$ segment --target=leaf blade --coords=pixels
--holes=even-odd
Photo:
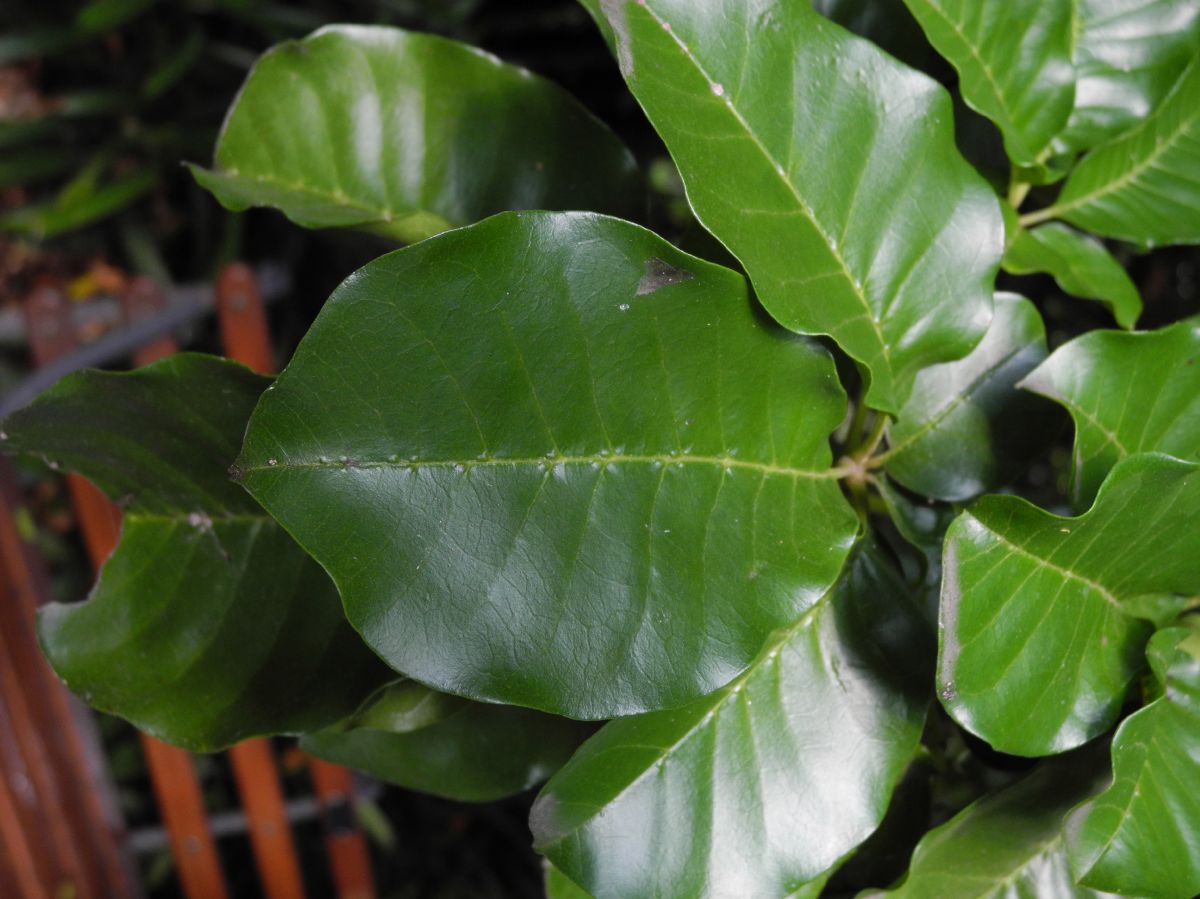
[[[590,12],[609,26],[627,83],[673,154],[697,217],[742,261],[766,309],[787,328],[809,334],[828,334],[872,373],[867,401],[875,408],[894,413],[907,396],[918,369],[964,355],[982,337],[990,314],[991,283],[1001,250],[1002,226],[994,196],[952,145],[950,99],[939,86],[816,14],[807,3],[770,3],[751,8],[734,0],[697,4],[676,0],[648,0],[644,3],[585,0]],[[948,280],[957,284],[953,303],[945,299]]]
[[[1058,518],[1014,497],[988,496],[960,515],[948,530],[945,547],[938,670],[939,694],[946,709],[958,722],[1002,751],[1025,755],[1048,755],[1082,744],[1113,724],[1127,689],[1140,668],[1144,643],[1153,629],[1150,623],[1133,617],[1135,599],[1151,594],[1192,594],[1200,590],[1200,534],[1188,524],[1200,499],[1200,465],[1147,453],[1124,460],[1113,469],[1089,512],[1074,518]]]
[[[191,167],[196,179],[231,210],[269,204],[304,227],[366,226],[410,243],[508,208],[578,208],[633,215],[640,193],[634,160],[609,130],[557,86],[476,49],[444,38],[379,26],[329,26],[304,39],[279,45],[259,59],[231,108],[217,144],[214,171]],[[461,130],[469,123],[469,139]]]
[[[252,417],[239,466],[249,490],[333,573],[353,624],[393,667],[447,692],[583,718],[599,718],[685,702],[728,681],[748,664],[769,631],[791,620],[835,580],[858,526],[831,473],[828,439],[846,403],[825,351],[758,319],[740,275],[690,257],[629,223],[586,214],[504,214],[383,257],[351,277],[327,304],[290,364]]]

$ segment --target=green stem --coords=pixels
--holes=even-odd
[[[1066,207],[1062,205],[1056,204],[1040,210],[1035,211],[1019,217],[1019,224],[1024,228],[1026,228],[1057,217]]]
[[[1033,184],[1021,180],[1019,176],[1017,167],[1013,166],[1011,170],[1007,200],[1013,210],[1018,210],[1032,188]]]

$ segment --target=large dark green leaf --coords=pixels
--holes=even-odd
[[[459,801],[484,802],[519,793],[545,780],[560,767],[592,730],[589,725],[516,707],[476,703],[437,693],[411,681],[400,681],[379,690],[355,715],[335,727],[303,737],[301,745],[310,754],[357,769],[394,784]]]
[[[959,89],[967,104],[996,123],[1003,135],[1007,154],[1016,164],[1028,166],[1039,162],[1043,151],[1066,123],[1073,107],[1075,75],[1072,63],[1073,0],[904,0],[935,48],[953,64],[959,74]]]
[[[870,371],[869,404],[896,413],[921,368],[965,355],[984,334],[989,317],[993,277],[1002,249],[1002,222],[994,194],[955,150],[950,99],[940,86],[818,15],[806,2],[721,0],[583,1],[610,29],[625,78],[675,158],[697,217],[741,260],[767,310],[786,327],[802,333],[827,334]]]
[[[1051,222],[1029,230],[1017,228],[1010,238],[1002,263],[1004,270],[1013,274],[1046,273],[1052,275],[1060,288],[1070,295],[1100,301],[1109,309],[1120,326],[1128,329],[1135,325],[1142,310],[1142,302],[1136,286],[1123,268],[1099,240],[1060,223]]]
[[[750,663],[769,632],[792,621],[836,580],[858,525],[833,476],[828,438],[846,405],[827,352],[772,325],[754,308],[742,276],[685,254],[638,226],[591,214],[503,214],[383,257],[353,275],[329,300],[290,364],[253,415],[239,465],[248,488],[335,577],[350,619],[372,646],[397,669],[447,692],[585,718],[601,718],[681,704],[727,683]]]
[[[589,209],[629,216],[637,213],[640,194],[634,161],[613,134],[557,86],[474,48],[438,37],[382,27],[334,26],[274,48],[258,61],[231,109],[219,139],[212,171],[192,167],[196,178],[229,209],[273,205],[304,227],[365,226],[411,242],[510,208]]]
[[[1046,441],[1052,407],[1022,395],[1015,385],[1046,357],[1045,329],[1036,309],[1028,300],[1011,294],[997,294],[993,320],[983,341],[963,359],[927,368],[918,374],[913,392],[888,430],[889,448],[880,460],[894,480],[927,496],[950,501],[967,499],[1000,485],[1019,473]]]
[[[1168,92],[1176,79],[1200,47],[1200,4],[1194,0],[1075,0],[1077,21],[1074,56],[1077,73],[1075,105],[1061,143],[1074,150],[1087,149],[1110,140],[1148,116]]]
[[[1069,868],[1063,829],[1064,816],[1079,802],[1097,792],[1103,780],[1103,766],[1096,764],[1096,753],[1086,750],[1046,763],[1019,782],[980,799],[923,838],[914,853],[910,869],[901,883],[890,891],[874,893],[870,897],[890,896],[899,899],[997,899],[1003,897],[1038,899],[1082,899],[1104,895],[1076,884]]]
[[[388,674],[344,620],[336,591],[325,573],[226,475],[254,404],[269,381],[236,364],[208,357],[181,354],[130,374],[85,372],[73,375],[5,422],[5,450],[41,454],[58,466],[84,473],[126,508],[121,539],[87,603],[45,607],[40,620],[40,637],[51,664],[68,685],[94,706],[127,718],[144,730],[176,743],[207,751],[256,734],[301,731],[327,725],[351,711]]]
[[[1072,865],[1082,883],[1127,895],[1188,899],[1200,893],[1200,793],[1195,788],[1200,781],[1200,632],[1193,626],[1162,630],[1153,637],[1147,654],[1163,695],[1122,723],[1113,741],[1113,783],[1107,790],[1077,810],[1066,824]]]
[[[1073,170],[1054,205],[1021,218],[1026,226],[1051,218],[1058,218],[1100,235],[1146,245],[1200,243],[1200,176],[1196,175],[1200,167],[1200,53],[1196,53],[1165,99],[1148,118],[1118,140],[1095,149]]]
[[[838,585],[769,639],[750,669],[728,686],[683,708],[616,720],[603,727],[546,785],[530,813],[536,847],[574,881],[600,897],[712,896],[780,897],[818,879],[880,824],[894,786],[916,749],[927,706],[929,634],[917,609],[892,570],[872,549],[857,551]]]
[[[1143,610],[1140,598],[1154,594],[1192,595],[1200,591],[1200,529],[1195,526],[1200,503],[1200,466],[1159,455],[1139,455],[1122,461],[1111,471],[1090,511],[1076,518],[1056,517],[1016,497],[986,496],[951,524],[945,543],[938,680],[942,703],[961,725],[1003,751],[1026,755],[1049,754],[1079,745],[1112,726],[1130,682],[1140,669],[1144,644],[1151,624],[1132,616]]]
[[[1184,459],[1200,461],[1200,319],[1191,319],[1154,332],[1128,334],[1095,330],[1062,346],[1022,382],[1022,386],[1053,399],[1067,408],[1075,423],[1073,494],[1077,508],[1088,506],[1107,473],[1119,460],[1138,452],[1161,452]]]

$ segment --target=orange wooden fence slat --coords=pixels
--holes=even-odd
[[[349,771],[333,764],[310,758],[312,780],[317,797],[325,813],[325,841],[331,872],[339,899],[374,899],[375,891],[368,850],[362,832],[352,824],[353,779]],[[261,292],[251,269],[244,264],[234,263],[223,268],[216,280],[216,310],[223,346],[228,356],[261,373],[275,372],[274,356]],[[346,820],[338,821],[330,810],[347,812]]]

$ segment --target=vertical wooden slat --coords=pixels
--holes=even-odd
[[[314,789],[324,813],[326,849],[335,886],[339,899],[374,899],[375,893],[369,855],[363,835],[353,822],[353,778],[348,770],[326,762],[310,759]],[[261,373],[272,373],[275,369],[273,352],[261,293],[251,269],[244,264],[235,263],[225,267],[217,277],[216,307],[222,342],[228,356]]]
[[[11,871],[23,884],[36,877],[43,895],[68,886],[76,897],[136,894],[130,859],[123,849],[124,829],[114,809],[103,802],[105,783],[93,777],[99,763],[88,754],[90,743],[81,732],[86,725],[75,717],[72,701],[43,658],[37,644],[34,621],[36,608],[49,598],[48,580],[15,525],[19,499],[14,472],[6,460],[0,460],[0,719],[0,777],[4,782],[0,806],[0,832],[11,853]],[[18,828],[24,832],[19,840],[13,834]]]
[[[353,778],[351,772],[343,767],[309,756],[310,773],[322,811],[326,848],[332,875],[340,899],[376,899],[367,846],[362,834],[354,823],[353,796]]]
[[[230,758],[249,826],[254,854],[264,892],[271,899],[291,899],[304,896],[299,861],[286,813],[278,770],[270,742],[264,739],[243,741],[230,749]],[[250,269],[246,265],[235,264],[226,267],[218,274],[215,298],[218,324],[223,348],[228,357],[260,372],[269,372],[274,368],[265,313],[256,282]]]
[[[223,899],[227,895],[214,842],[207,821],[201,789],[189,754],[141,733],[141,744],[164,825],[168,833],[184,894],[191,899]],[[119,537],[120,512],[101,492],[83,478],[72,475],[68,483],[81,532],[92,563],[97,572],[115,547]],[[34,293],[26,305],[31,347],[36,365],[44,365],[75,347],[75,337],[70,327],[69,311],[60,296],[56,299],[49,291]],[[152,345],[144,354],[138,353],[137,363],[145,363],[154,355],[174,347]]]

